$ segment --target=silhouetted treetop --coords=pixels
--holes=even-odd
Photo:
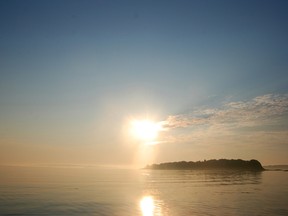
[[[207,160],[194,162],[192,161],[187,162],[185,161],[175,162],[171,162],[156,164],[148,165],[144,168],[146,169],[150,169],[169,170],[206,170],[215,169],[220,170],[225,169],[237,170],[258,171],[263,171],[264,169],[261,164],[258,160],[254,160],[247,161],[239,159],[223,159],[215,160],[217,159],[213,159],[211,160]]]

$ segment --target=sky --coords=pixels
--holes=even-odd
[[[0,164],[77,164],[100,165],[137,165],[183,160],[192,161],[225,158],[257,159],[263,164],[288,164],[288,1],[244,0],[240,1],[232,0],[151,1],[101,0],[51,0],[47,1],[27,0],[1,0],[0,8]],[[130,134],[131,120],[147,119],[162,125],[154,145],[145,145]]]

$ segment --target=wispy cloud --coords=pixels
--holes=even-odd
[[[247,101],[226,102],[222,107],[218,108],[199,108],[192,111],[188,113],[177,115],[172,115],[167,118],[163,123],[163,127],[168,129],[179,128],[183,128],[201,126],[205,125],[205,126],[222,129],[233,129],[243,127],[251,127],[267,125],[272,125],[276,123],[283,116],[288,113],[288,94],[266,94],[268,95],[259,96]]]

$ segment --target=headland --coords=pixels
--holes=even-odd
[[[239,159],[211,159],[213,160],[196,161],[198,162],[189,161],[169,162],[157,164],[148,165],[143,169],[164,170],[230,170],[251,171],[262,171],[266,170],[264,169],[259,161],[254,159],[248,161]]]

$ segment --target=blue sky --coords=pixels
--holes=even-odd
[[[230,110],[232,102],[246,104],[237,113],[241,116],[256,114],[251,111],[252,107],[255,112],[267,112],[265,123],[258,121],[253,126],[233,127],[233,133],[225,127],[221,136],[214,127],[216,120],[200,126],[189,123],[186,127],[173,127],[162,134],[163,144],[155,146],[153,161],[174,160],[198,160],[223,157],[251,159],[255,158],[266,163],[288,163],[287,156],[283,152],[287,152],[287,112],[286,105],[288,89],[288,18],[286,1],[105,1],[0,1],[0,120],[0,145],[3,151],[2,163],[59,163],[128,164],[133,162],[138,148],[125,134],[125,126],[127,119],[148,116],[156,121],[168,122],[177,116],[183,121],[194,121],[196,110],[215,110],[217,119],[221,110]],[[227,112],[225,118],[240,124],[239,117],[233,118],[234,113]],[[258,98],[267,100],[257,107],[253,105]],[[281,112],[273,112],[281,106]],[[256,129],[259,133],[249,134]],[[265,133],[265,144],[261,144],[264,138]],[[217,138],[212,138],[216,132]]]

